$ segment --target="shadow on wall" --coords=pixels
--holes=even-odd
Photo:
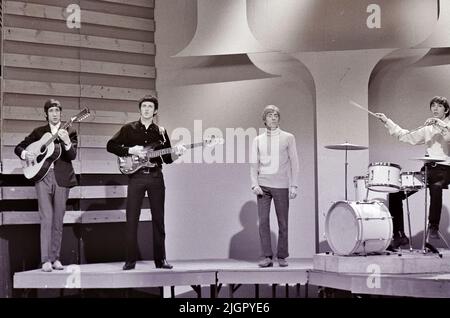
[[[332,252],[332,251],[327,241],[325,240],[320,242],[319,243],[319,248],[318,253]]]
[[[239,215],[240,221],[243,228],[240,232],[237,233],[231,238],[229,252],[229,258],[233,259],[255,261],[261,256],[261,251],[258,226],[258,213],[256,201],[248,201],[243,205]],[[272,230],[271,234],[272,248],[276,240],[275,233]]]

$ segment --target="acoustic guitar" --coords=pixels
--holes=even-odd
[[[61,145],[53,143],[58,138],[58,134],[54,134],[47,132],[39,140],[32,143],[26,148],[26,151],[34,153],[38,156],[33,160],[22,160],[23,172],[26,178],[35,182],[41,180],[47,174],[50,167],[60,156],[62,151],[61,149]],[[74,123],[82,121],[90,115],[90,110],[86,107],[75,116],[61,126],[60,129],[66,129]]]

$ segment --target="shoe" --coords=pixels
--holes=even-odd
[[[394,235],[394,237],[388,249],[389,250],[395,250],[399,248],[401,246],[409,244],[409,240],[403,232],[399,232],[401,233],[397,236]]]
[[[155,267],[157,268],[168,269],[172,269],[173,267],[172,265],[167,262],[167,260],[163,259],[164,260],[155,261]]]
[[[285,258],[278,258],[278,262],[280,267],[287,267],[288,265],[288,263]]]
[[[266,257],[258,263],[258,266],[262,268],[271,267],[273,266],[273,263],[272,258],[268,257]]]
[[[60,261],[59,260],[55,260],[57,261],[54,261],[52,265],[53,269],[58,270],[63,270],[64,268],[64,267]]]
[[[439,239],[438,226],[432,225],[430,225],[429,230],[429,238],[435,239]]]
[[[130,270],[135,269],[136,263],[136,261],[126,261],[126,262],[123,266],[123,270]]]
[[[47,272],[52,272],[52,265],[50,261],[46,261],[48,262],[43,263],[42,267],[42,271]]]

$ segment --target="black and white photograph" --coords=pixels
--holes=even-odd
[[[330,299],[360,301],[450,298],[450,0],[1,0],[0,21],[0,299],[146,299],[175,313],[214,317],[253,314],[278,314],[287,308],[312,303],[319,307]]]

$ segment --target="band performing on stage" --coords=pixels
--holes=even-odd
[[[231,297],[277,297],[277,289],[283,288],[282,297],[308,295],[308,287],[318,298],[339,294],[339,290],[359,295],[430,297],[450,297],[450,88],[450,0],[407,0],[347,1],[305,0],[292,1],[200,0],[87,0],[72,4],[51,0],[4,0],[0,12],[0,298],[85,295],[158,296],[218,297],[223,285]]]
[[[382,113],[367,112],[381,121],[390,134],[400,141],[414,145],[425,144],[426,156],[413,159],[425,164],[419,171],[403,171],[399,165],[391,162],[375,162],[368,165],[367,175],[354,177],[355,201],[347,199],[347,162],[345,162],[345,200],[333,203],[326,216],[325,225],[326,237],[331,250],[338,255],[366,255],[396,251],[402,246],[407,246],[412,253],[410,210],[408,205],[408,236],[404,232],[402,200],[421,190],[429,189],[430,195],[429,217],[426,208],[422,251],[440,252],[428,241],[432,239],[445,239],[438,229],[442,207],[442,190],[450,184],[450,168],[449,149],[450,135],[449,104],[445,97],[436,96],[430,102],[429,107],[432,117],[426,120],[423,126],[411,131],[402,128]],[[165,200],[165,185],[162,170],[162,163],[170,164],[179,158],[188,148],[205,145],[203,143],[172,146],[167,130],[153,121],[159,110],[158,100],[155,96],[147,95],[137,102],[141,119],[123,126],[107,143],[107,150],[117,156],[120,170],[128,179],[126,218],[126,261],[122,270],[134,269],[138,260],[137,241],[137,232],[142,203],[147,193],[152,214],[154,263],[156,268],[169,269],[174,267],[166,261],[164,212]],[[62,236],[63,217],[70,188],[77,184],[71,160],[75,160],[78,142],[76,130],[69,126],[74,122],[79,122],[91,114],[87,108],[62,125],[61,120],[62,105],[59,101],[51,99],[45,102],[44,109],[48,124],[37,128],[15,147],[15,152],[23,162],[24,175],[34,182],[38,196],[41,225],[41,249],[42,271],[49,272],[64,269],[59,259]],[[257,199],[261,248],[261,259],[258,265],[263,268],[273,266],[273,256],[270,227],[270,207],[273,198],[278,224],[278,242],[276,255],[280,267],[288,267],[288,232],[289,200],[296,198],[298,191],[299,162],[294,135],[280,129],[281,111],[276,105],[267,105],[262,112],[262,120],[266,128],[264,133],[256,137],[252,143],[250,176],[251,188]],[[351,151],[368,149],[364,146],[344,143],[324,146],[329,149]],[[350,101],[352,105],[365,110],[357,103]]]

